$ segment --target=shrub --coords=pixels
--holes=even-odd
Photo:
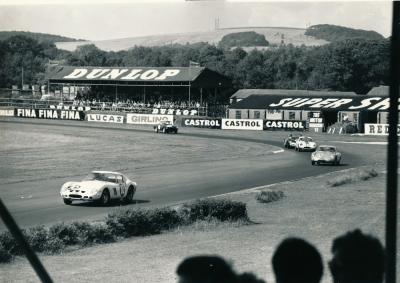
[[[23,250],[22,249],[17,243],[13,236],[12,236],[10,232],[6,231],[0,234],[0,243],[5,250],[12,255],[21,255],[23,254]],[[24,231],[25,230],[21,231],[24,232]]]
[[[202,200],[198,200],[185,206],[188,220],[192,222],[199,220],[204,220],[212,218],[215,218],[221,221],[235,221],[241,219],[248,219],[246,205],[245,203],[227,200],[207,199]]]
[[[331,180],[327,181],[327,185],[332,187],[336,187],[339,186],[353,182],[360,181],[365,181],[371,178],[378,176],[378,174],[375,169],[363,169],[365,170],[357,171],[351,171],[346,173]]]
[[[106,222],[107,226],[109,227],[113,234],[120,236],[126,237],[133,236],[140,236],[156,234],[160,232],[155,222],[156,220],[152,215],[152,211],[148,210],[129,209],[127,210],[119,210],[111,213],[107,215]]]
[[[79,243],[79,231],[74,223],[70,224],[63,223],[59,223],[54,225],[49,228],[49,237],[52,238],[56,238],[62,241],[64,245],[74,245]]]
[[[11,261],[12,259],[12,257],[8,250],[1,244],[0,245],[0,263],[6,263]]]
[[[48,231],[43,227],[45,226],[38,226],[30,228],[24,233],[24,235],[27,241],[31,247],[34,251],[41,252],[46,250],[46,244],[48,240]]]
[[[113,242],[115,241],[115,237],[107,226],[104,224],[98,223],[100,224],[95,224],[89,225],[85,230],[84,228],[81,232],[80,239],[81,244],[86,245],[104,243],[108,243]]]
[[[281,199],[285,196],[283,192],[281,191],[276,191],[266,190],[260,192],[256,195],[256,199],[258,202],[265,203],[273,202]]]

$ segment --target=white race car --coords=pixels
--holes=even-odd
[[[132,201],[137,188],[137,184],[129,179],[124,175],[118,172],[100,171],[94,171],[79,182],[68,182],[62,185],[60,192],[60,194],[65,204],[70,205],[74,200],[87,201],[96,201],[103,205],[109,204],[111,200],[120,200],[128,203]]]
[[[298,151],[313,151],[316,149],[317,145],[313,140],[311,137],[307,137],[301,136],[296,141],[295,150]]]
[[[318,165],[322,163],[329,163],[335,165],[339,165],[341,160],[341,153],[337,151],[336,146],[322,145],[316,149],[316,151],[311,154],[311,164],[314,165]]]

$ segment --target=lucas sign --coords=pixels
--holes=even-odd
[[[97,122],[114,123],[118,123],[122,124],[124,119],[124,116],[119,115],[115,115],[97,114],[87,114],[87,120],[90,122]]]
[[[222,119],[222,129],[241,130],[263,130],[263,120],[261,119]]]

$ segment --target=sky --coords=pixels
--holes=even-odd
[[[163,34],[205,31],[210,31],[214,29],[215,18],[219,18],[221,28],[235,27],[270,26],[306,28],[310,25],[321,24],[332,24],[367,30],[374,30],[386,37],[390,36],[391,26],[391,1],[345,1],[335,2],[323,1],[293,2],[285,1],[275,2],[259,0],[255,1],[236,0],[226,1],[221,0],[207,1],[161,0],[140,1],[130,0],[119,0],[119,4],[109,0],[0,0],[0,31],[6,31],[15,30],[48,33],[88,40],[102,40]]]

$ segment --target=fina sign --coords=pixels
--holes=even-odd
[[[116,123],[121,123],[122,125],[124,118],[124,116],[116,115],[98,114],[87,114],[87,120],[90,122],[97,122]]]
[[[261,119],[222,119],[222,129],[243,130],[263,130],[263,120]]]
[[[138,114],[128,113],[127,116],[127,123],[130,124],[154,125],[156,125],[160,123],[160,122],[169,121],[173,124],[173,115],[164,115],[144,114]]]
[[[163,70],[151,69],[145,69],[147,70],[132,68],[123,68],[119,69],[115,68],[90,68],[92,69],[84,68],[74,68],[72,72],[62,78],[65,79],[73,79],[100,80],[123,80],[130,81],[134,80],[153,81],[162,81],[168,78],[175,77],[180,73],[180,69],[167,69]]]
[[[83,111],[66,110],[44,109],[40,109],[20,108],[16,108],[15,111],[15,116],[20,117],[29,118],[52,119],[75,120],[84,120],[85,114]]]
[[[304,130],[305,128],[305,121],[283,121],[269,120],[265,120],[264,123],[264,129],[269,130],[275,129],[294,130]]]

